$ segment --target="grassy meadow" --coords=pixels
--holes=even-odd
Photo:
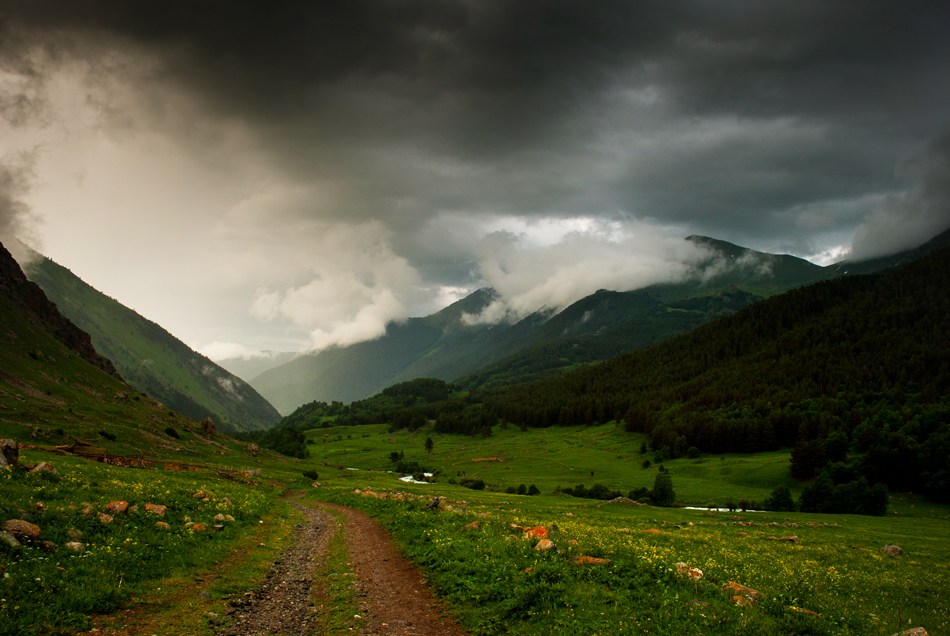
[[[59,476],[0,470],[0,510],[4,519],[29,517],[59,549],[50,555],[32,546],[12,548],[0,542],[0,634],[70,634],[91,627],[174,623],[163,634],[210,634],[209,619],[223,621],[228,599],[256,587],[285,544],[299,516],[278,498],[284,488],[303,489],[306,497],[358,507],[376,516],[392,534],[406,556],[418,564],[466,629],[475,634],[853,634],[889,636],[901,627],[924,626],[930,634],[950,634],[950,508],[894,493],[887,517],[754,512],[734,513],[613,504],[556,493],[556,487],[600,484],[625,492],[637,486],[651,487],[658,468],[642,468],[641,438],[609,423],[603,426],[520,430],[496,427],[490,438],[435,434],[431,429],[390,433],[387,426],[317,428],[308,432],[310,460],[292,462],[225,442],[230,452],[200,457],[210,465],[223,460],[262,471],[250,484],[234,483],[207,472],[174,472],[113,467],[28,448],[20,453],[24,462],[52,461]],[[762,501],[776,485],[788,484],[797,498],[800,488],[788,473],[788,452],[665,461],[680,503],[715,506],[744,499]],[[393,451],[437,473],[435,484],[405,484],[390,470]],[[329,589],[333,607],[346,610],[326,617],[324,634],[349,633],[344,614],[357,602],[348,589]],[[139,505],[139,512],[117,515],[110,525],[81,512],[88,502],[98,513],[113,499]],[[538,551],[520,528],[554,525],[553,549]],[[166,505],[168,529],[155,528],[156,516],[142,512],[145,502]],[[761,599],[754,604],[727,586],[731,581],[759,591]],[[487,489],[477,492],[452,483],[463,476],[485,480]],[[676,562],[704,572],[695,582],[676,574]],[[81,532],[82,553],[64,549],[72,528]],[[503,492],[520,485],[536,485],[542,494],[533,497]],[[905,554],[896,557],[877,552],[887,543],[901,545]],[[235,518],[218,531],[209,529],[220,512]],[[608,565],[575,564],[575,556],[609,559]],[[434,495],[448,498],[440,511],[423,509]],[[204,533],[185,528],[186,519],[209,526]],[[318,471],[318,488],[301,472]],[[799,542],[770,540],[797,535]],[[334,558],[346,560],[338,545]]]

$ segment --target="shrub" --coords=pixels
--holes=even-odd
[[[116,436],[106,431],[102,430],[103,431],[99,431],[100,436],[111,441],[115,441],[116,440]]]
[[[539,489],[535,486],[537,485],[532,484],[528,489],[527,494],[530,496],[538,495],[541,494]]]
[[[527,493],[527,487],[523,484],[521,484],[517,489],[517,494],[522,495],[528,494]]]
[[[657,506],[671,506],[675,500],[675,493],[673,487],[672,479],[668,473],[664,472],[657,474],[654,482],[654,486],[652,490],[651,496]]]
[[[319,475],[316,471],[310,470],[306,470],[302,472],[303,476],[311,480],[315,481],[319,479]]]
[[[764,503],[764,509],[771,511],[795,511],[795,505],[789,488],[785,485],[781,485],[774,489]]]
[[[687,453],[688,459],[695,459],[699,457],[700,453],[699,449],[694,446],[688,449]]]
[[[177,431],[172,427],[166,427],[164,431],[167,435],[171,437],[176,439],[180,439],[180,437]]]

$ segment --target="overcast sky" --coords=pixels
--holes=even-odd
[[[352,0],[273,2],[78,0],[2,0],[0,11],[0,234],[5,244],[17,237],[211,357],[263,349],[300,350],[378,337],[387,322],[430,313],[483,285],[495,286],[503,300],[485,320],[517,317],[542,306],[560,307],[600,288],[628,289],[680,276],[699,255],[681,238],[699,233],[764,251],[794,254],[818,262],[882,255],[917,245],[950,226],[950,4],[943,0],[764,1]]]

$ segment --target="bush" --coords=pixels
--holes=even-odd
[[[176,439],[180,439],[180,437],[177,431],[172,427],[167,427],[164,431],[167,435],[171,437]]]
[[[530,496],[538,495],[541,494],[539,489],[535,486],[537,485],[532,484],[528,489],[527,494]]]
[[[100,436],[101,436],[106,439],[111,441],[115,441],[116,440],[116,436],[108,432],[103,430],[104,431],[99,431]]]
[[[521,484],[517,489],[517,494],[521,495],[525,495],[527,492],[527,487],[523,484]]]
[[[688,449],[687,453],[688,459],[695,459],[699,457],[701,451],[697,447],[693,446]]]
[[[320,478],[317,472],[312,470],[306,470],[302,472],[303,476],[311,480],[316,481]]]
[[[780,512],[795,511],[795,505],[789,488],[785,485],[781,485],[774,489],[765,501],[763,506],[765,510]]]

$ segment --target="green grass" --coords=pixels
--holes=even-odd
[[[950,547],[946,542],[948,518],[898,516],[890,518],[785,513],[709,514],[697,511],[611,505],[559,495],[524,496],[472,491],[447,485],[396,487],[398,491],[448,496],[452,510],[424,511],[425,498],[409,503],[352,494],[355,490],[380,492],[395,484],[391,475],[349,471],[315,492],[319,496],[366,510],[381,520],[408,556],[423,568],[439,594],[445,596],[465,628],[476,634],[611,634],[615,633],[738,634],[888,634],[897,631],[899,608],[904,627],[922,625],[932,634],[947,634],[950,591]],[[540,553],[511,526],[560,526],[555,550]],[[722,586],[732,580],[761,592],[764,601],[753,607],[738,607]],[[705,577],[696,585],[670,571],[678,561],[702,569]],[[571,558],[582,555],[611,559],[609,566],[573,566]],[[898,558],[876,551],[888,543],[899,544],[906,552]],[[798,535],[798,544],[766,538]],[[694,598],[709,605],[696,607],[688,603]],[[817,612],[818,617],[796,611],[792,607]],[[465,529],[473,520],[480,522],[477,530]]]
[[[312,464],[327,462],[331,467],[314,467],[324,478],[339,473],[333,466],[379,471],[391,470],[390,452],[405,452],[405,459],[442,472],[436,479],[441,485],[461,475],[485,480],[491,490],[502,491],[511,486],[536,484],[543,493],[550,493],[557,487],[602,484],[625,494],[635,487],[652,487],[659,467],[642,468],[643,459],[653,460],[653,453],[638,454],[644,436],[626,433],[621,427],[612,423],[601,426],[520,430],[512,425],[505,430],[495,427],[493,436],[487,439],[458,435],[440,435],[428,427],[412,433],[405,430],[389,433],[386,425],[318,428],[307,432]],[[779,485],[788,485],[797,500],[803,486],[789,472],[789,450],[751,455],[731,454],[665,461],[663,465],[671,475],[679,504],[723,508],[731,498],[735,503],[742,499],[761,502]],[[893,494],[890,514],[929,515],[947,515],[947,509],[911,495]],[[425,453],[424,441],[430,436],[435,443],[433,453]],[[472,459],[499,457],[503,462],[476,462]]]
[[[53,460],[59,475],[21,470],[0,470],[0,516],[4,521],[21,518],[41,528],[40,540],[53,542],[56,552],[48,553],[32,543],[13,548],[0,542],[0,569],[3,573],[0,609],[6,618],[0,625],[0,634],[42,634],[90,627],[88,615],[113,612],[138,592],[169,576],[202,569],[219,559],[243,536],[244,530],[258,525],[264,515],[270,514],[275,504],[270,486],[249,487],[196,472],[165,472],[105,466],[79,459],[49,456],[38,452],[25,452],[22,461]],[[98,516],[110,501],[127,501],[131,509],[105,524]],[[146,502],[168,507],[163,517],[145,511]],[[64,546],[73,540],[83,544],[78,553]],[[206,526],[206,531],[196,531],[186,525],[189,521]],[[234,521],[215,522],[216,514],[230,515]],[[156,522],[168,523],[168,530],[157,527]],[[219,532],[211,528],[215,523],[225,526]],[[82,514],[88,503],[95,512]],[[202,490],[208,498],[194,496]]]

